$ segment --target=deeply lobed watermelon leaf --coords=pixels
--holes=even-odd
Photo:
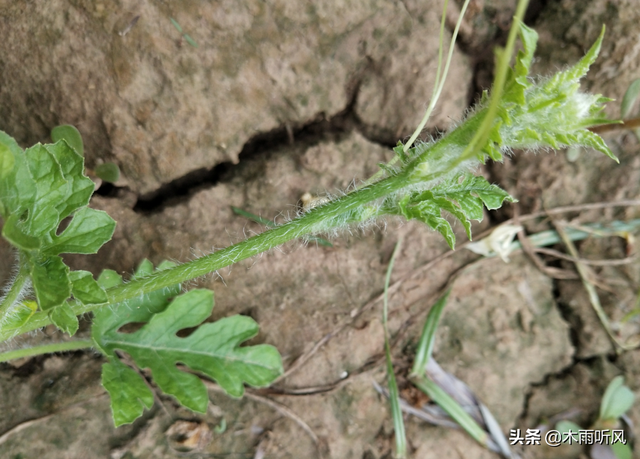
[[[193,371],[213,378],[230,396],[241,397],[244,391],[244,383],[257,387],[266,386],[282,373],[282,363],[278,350],[269,345],[239,346],[258,333],[258,325],[252,318],[236,315],[211,323],[201,324],[210,316],[213,306],[213,291],[199,289],[177,296],[180,286],[173,286],[133,300],[96,311],[92,331],[92,338],[96,346],[109,360],[103,367],[102,383],[110,395],[115,426],[132,422],[151,406],[154,397],[140,374],[120,361],[117,351],[125,351],[140,369],[149,368],[154,381],[162,391],[173,396],[184,406],[194,411],[205,412],[209,401],[206,387],[196,375],[182,370],[178,365],[185,365]],[[103,276],[99,280],[103,287],[113,286],[122,281],[111,273],[106,274],[110,280]],[[123,333],[120,328],[128,324],[142,322],[146,324],[133,333]],[[138,270],[135,277],[150,274],[150,262],[145,262]],[[193,333],[185,337],[177,336],[178,331],[198,327]]]
[[[94,188],[93,182],[84,175],[84,160],[76,150],[83,145],[75,128],[65,127],[66,131],[57,134],[77,134],[74,141],[75,147],[70,146],[64,138],[53,144],[44,145],[38,144],[23,151],[14,139],[0,130],[0,216],[4,221],[1,235],[18,249],[21,262],[27,266],[39,308],[49,313],[52,320],[59,328],[73,335],[79,326],[76,317],[65,303],[74,291],[79,293],[76,299],[87,304],[106,300],[106,294],[95,283],[91,285],[92,296],[84,295],[73,283],[78,281],[76,277],[70,278],[70,271],[59,255],[64,253],[95,254],[103,244],[110,240],[115,228],[115,221],[104,212],[87,207]],[[17,304],[8,309],[1,322],[15,322],[11,315]],[[63,232],[58,232],[62,221],[69,216],[71,220]],[[86,271],[82,276],[88,282]]]

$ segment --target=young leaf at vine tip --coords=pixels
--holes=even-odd
[[[153,315],[146,325],[136,332],[125,334],[117,331],[123,324],[131,322],[131,315],[119,323],[112,324],[107,330],[94,326],[92,336],[98,348],[106,354],[110,361],[117,358],[115,350],[127,351],[138,367],[151,369],[154,380],[162,391],[173,396],[184,406],[194,411],[205,412],[208,402],[207,389],[197,376],[180,370],[175,366],[180,363],[215,380],[230,396],[241,397],[244,390],[243,383],[258,387],[267,385],[282,373],[282,365],[280,355],[274,347],[267,345],[240,347],[241,343],[257,334],[258,326],[251,318],[242,316],[229,317],[213,323],[200,324],[210,315],[213,305],[213,292],[206,290],[193,290],[175,298],[164,310]],[[200,325],[191,335],[183,338],[177,336],[178,331]]]
[[[80,132],[72,125],[61,125],[52,129],[51,133],[51,137],[54,143],[62,140],[66,141],[68,145],[72,147],[79,156],[84,156],[84,146],[82,138]]]
[[[537,45],[538,35],[534,30],[528,27],[524,23],[519,23],[520,29],[520,37],[524,48],[518,52],[514,69],[510,70],[505,87],[505,93],[502,99],[506,102],[512,102],[520,104],[525,104],[525,89],[529,88],[532,84],[528,79],[529,71]]]
[[[581,60],[571,67],[535,84],[528,81],[524,73],[528,68],[537,39],[537,33],[520,23],[521,36],[526,50],[520,54],[516,64],[516,70],[512,71],[506,84],[502,102],[501,123],[499,130],[500,142],[494,142],[499,149],[512,148],[526,149],[549,148],[557,149],[573,146],[585,146],[593,148],[617,161],[616,157],[600,137],[586,128],[596,125],[620,122],[616,120],[610,120],[602,115],[603,105],[608,99],[601,96],[579,92],[580,80],[586,73],[598,55],[604,35],[604,26],[597,40]]]
[[[76,150],[81,150],[81,139],[74,127],[64,127],[53,131],[52,136],[58,141],[54,144],[37,144],[23,151],[10,136],[0,131],[0,159],[2,166],[0,185],[0,212],[4,220],[2,236],[19,250],[22,262],[26,263],[40,309],[48,312],[52,321],[62,329],[73,334],[77,328],[77,320],[69,308],[63,304],[71,295],[72,281],[69,277],[69,269],[58,255],[64,253],[96,253],[103,244],[110,240],[115,228],[115,221],[105,213],[87,207],[95,186],[84,174],[84,160]],[[71,219],[66,229],[59,236],[57,232],[62,221],[70,215]],[[77,285],[78,300],[89,299]],[[90,288],[94,296],[99,293],[85,281],[83,288]]]

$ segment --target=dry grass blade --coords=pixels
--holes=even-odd
[[[385,280],[384,292],[383,311],[384,344],[387,375],[387,383],[389,390],[389,397],[390,405],[394,427],[396,444],[396,457],[402,459],[406,457],[407,445],[405,429],[400,402],[400,398],[391,355],[390,335],[388,327],[388,292],[391,275],[396,257],[399,252],[402,245],[402,237],[397,242],[389,263]]]
[[[502,431],[499,425],[490,411],[485,405],[481,403],[471,389],[462,381],[453,375],[443,370],[432,357],[427,367],[427,376],[433,381],[462,408],[470,415],[480,428],[484,430],[488,435],[484,445],[491,450],[499,453],[506,458],[515,457],[509,448],[509,444]]]
[[[576,279],[579,277],[573,272],[558,268],[546,266],[544,262],[536,255],[536,248],[533,246],[523,230],[518,232],[518,241],[520,242],[522,249],[542,273],[554,279]]]
[[[588,129],[591,131],[598,134],[623,130],[629,130],[638,129],[640,126],[640,118],[634,118],[632,119],[623,120],[620,124],[610,124],[594,126]]]
[[[602,325],[615,347],[617,352],[634,348],[626,345],[618,341],[613,332],[608,317],[603,309],[595,287],[592,281],[595,277],[590,268],[583,263],[579,261],[579,254],[572,240],[567,235],[565,229],[567,223],[554,221],[554,225],[558,233],[562,239],[568,251],[572,257],[576,259],[575,264],[583,284],[589,296],[590,302]]]
[[[427,376],[439,386],[454,400],[467,411],[467,412],[482,428],[486,430],[486,426],[479,408],[479,402],[475,395],[467,385],[453,375],[443,370],[435,360],[431,358],[428,363],[426,371]]]
[[[444,411],[438,410],[439,411],[425,409],[425,407],[419,408],[414,407],[401,397],[400,400],[400,406],[403,412],[414,416],[433,425],[449,428],[458,429],[461,427],[452,420]],[[379,385],[375,380],[372,380],[372,384],[377,392],[387,398],[390,396],[388,390]]]
[[[520,216],[517,218],[521,221],[526,221],[542,217],[554,215],[559,215],[572,212],[577,212],[589,210],[597,210],[618,207],[640,207],[640,200],[622,200],[620,201],[614,201],[584,204],[568,206],[563,206]],[[516,218],[512,218],[502,223],[503,224],[512,223],[516,221]]]
[[[574,263],[580,263],[593,266],[618,266],[630,264],[636,262],[638,258],[634,256],[621,259],[603,260],[590,260],[582,258],[575,258],[553,249],[541,248],[533,248],[534,252],[552,256],[558,258],[573,262]]]

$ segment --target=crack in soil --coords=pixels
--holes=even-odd
[[[163,185],[155,191],[137,197],[133,210],[140,213],[159,213],[167,206],[182,202],[199,189],[211,187],[222,182],[227,182],[243,172],[243,167],[254,160],[268,158],[280,151],[285,147],[293,145],[309,148],[328,139],[339,139],[355,131],[371,142],[391,149],[396,144],[390,144],[375,136],[359,118],[354,110],[363,77],[370,68],[367,64],[347,85],[347,90],[350,94],[347,106],[331,118],[326,118],[324,113],[317,114],[315,118],[300,127],[286,124],[267,132],[257,134],[244,145],[240,154],[238,163],[224,162],[208,169],[198,169]],[[105,182],[96,192],[99,196],[117,198],[126,187],[118,187]]]

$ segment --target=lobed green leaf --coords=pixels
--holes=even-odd
[[[181,330],[197,326],[210,315],[213,305],[213,292],[206,290],[193,290],[174,299],[164,311],[155,314],[148,323],[135,333],[119,333],[114,329],[102,334],[93,333],[93,338],[109,357],[114,358],[116,349],[126,351],[140,368],[150,368],[155,381],[164,392],[173,395],[181,404],[195,411],[205,412],[208,401],[208,396],[204,385],[197,376],[182,371],[175,367],[177,363],[185,364],[193,370],[211,377],[229,394],[238,397],[243,395],[243,382],[259,387],[267,385],[281,373],[282,367],[280,357],[276,349],[268,345],[259,345],[239,348],[240,343],[255,336],[259,326],[249,317],[235,316],[202,325],[186,338],[177,337],[176,333]]]
[[[61,257],[57,256],[52,256],[46,258],[33,260],[31,264],[31,277],[37,300],[40,307],[43,311],[47,311],[60,305],[69,298],[71,291],[71,284],[68,277],[69,269],[64,263]]]
[[[66,141],[61,141],[51,145],[44,146],[56,159],[62,171],[64,177],[68,182],[65,199],[56,206],[59,213],[60,220],[66,217],[76,210],[88,204],[95,187],[93,181],[84,175],[84,162],[82,157]]]
[[[75,213],[68,227],[62,232],[60,236],[55,236],[48,235],[47,242],[42,249],[42,252],[47,255],[54,255],[62,253],[68,253],[91,254],[96,253],[105,242],[111,239],[116,226],[115,222],[106,212],[84,207]]]
[[[94,188],[93,182],[84,175],[84,162],[82,156],[82,140],[76,129],[71,126],[64,126],[53,130],[52,136],[56,143],[47,145],[38,144],[23,151],[10,136],[0,131],[0,214],[4,221],[2,232],[3,237],[20,250],[20,258],[27,265],[40,309],[49,312],[51,320],[63,330],[74,333],[77,328],[77,319],[72,316],[70,307],[61,307],[70,298],[73,283],[74,295],[78,301],[106,302],[105,294],[92,279],[83,274],[70,280],[69,269],[58,255],[65,253],[93,254],[111,238],[115,228],[115,221],[105,213],[87,207]],[[57,232],[62,221],[70,215],[72,219],[66,229],[58,236]]]
[[[0,143],[0,179],[4,179],[10,174],[13,169],[15,164],[15,160],[13,155],[10,149],[6,144]]]
[[[130,382],[140,376],[119,366],[116,350],[126,351],[140,368],[150,368],[155,382],[166,393],[172,395],[183,405],[195,411],[204,412],[208,402],[206,388],[196,375],[183,372],[175,366],[180,363],[217,381],[226,392],[233,396],[242,396],[244,383],[259,387],[268,384],[282,372],[281,359],[276,349],[268,345],[240,347],[241,343],[257,334],[258,326],[251,318],[240,316],[233,316],[213,323],[201,324],[211,313],[213,306],[213,292],[206,290],[195,290],[172,299],[180,292],[180,285],[175,285],[114,306],[98,309],[95,313],[92,329],[92,339],[98,349],[107,356],[111,365],[102,368],[109,373],[103,376],[103,383],[110,394],[117,394],[111,401],[116,425],[131,422],[139,416],[148,404],[137,402],[130,406],[132,400],[142,400],[140,384]],[[114,271],[103,271],[97,282],[104,290],[121,284],[123,280]],[[153,265],[146,259],[135,272],[134,279],[153,274]],[[147,323],[140,329],[132,333],[122,333],[122,327],[133,323]],[[198,329],[185,338],[177,336],[178,331],[200,325]],[[157,269],[171,267],[171,263],[163,263]],[[128,384],[133,384],[133,389],[128,389]]]
[[[92,328],[92,335],[101,336],[116,332],[122,326],[131,323],[147,322],[155,313],[163,311],[167,306],[171,298],[180,294],[181,286],[177,284],[167,288],[154,291],[144,296],[132,299],[125,303],[119,303],[106,308],[101,308],[94,312],[94,318]],[[97,281],[100,288],[107,290],[123,283],[122,277],[113,270],[103,270]],[[132,280],[147,276],[153,273],[153,264],[145,258],[133,275]],[[173,263],[164,262],[158,266],[158,271],[173,266]]]
[[[67,303],[64,303],[52,309],[49,314],[52,321],[59,329],[71,336],[75,334],[79,326],[78,320],[71,308]]]
[[[40,249],[41,241],[39,238],[25,234],[21,219],[20,214],[11,214],[5,221],[2,231],[2,236],[15,247],[24,251],[34,252]],[[25,214],[29,212],[26,210]]]
[[[113,419],[116,427],[129,423],[141,416],[145,408],[150,409],[153,405],[154,399],[153,394],[142,378],[136,371],[125,365],[115,358],[102,365],[102,384],[108,392],[111,399],[111,406]]]
[[[53,154],[40,143],[24,151],[25,152],[30,174],[36,186],[36,191],[33,203],[23,224],[25,233],[32,236],[39,237],[56,229],[61,221],[60,214],[56,207],[67,198],[68,182],[64,177],[59,163]]]
[[[0,143],[3,147],[3,161],[5,169],[0,185],[0,210],[5,221],[12,214],[20,214],[31,207],[36,191],[35,183],[29,171],[24,152],[13,138],[0,130]]]
[[[418,193],[408,194],[398,202],[397,209],[386,209],[387,213],[394,213],[402,215],[408,219],[416,219],[422,221],[433,229],[441,233],[451,248],[455,247],[455,236],[449,222],[441,216],[442,211],[446,211],[458,219],[464,226],[467,236],[471,239],[471,220],[481,221],[483,217],[483,206],[490,210],[499,208],[505,200],[513,202],[514,200],[509,194],[495,185],[490,184],[482,177],[477,177],[472,174],[468,173],[445,181],[429,190]]]
[[[84,304],[99,304],[107,302],[108,298],[105,291],[93,277],[91,272],[79,270],[70,272],[68,277],[72,284],[72,292],[73,296]]]

